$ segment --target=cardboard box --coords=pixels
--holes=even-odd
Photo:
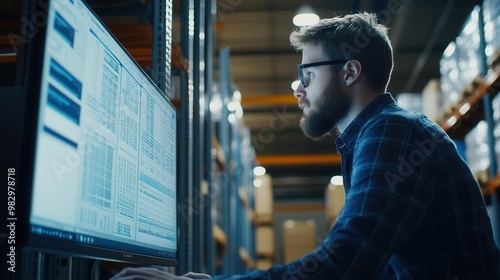
[[[267,173],[266,175],[256,177],[256,180],[260,180],[261,186],[255,188],[254,192],[255,216],[256,222],[261,224],[266,223],[270,224],[272,222],[273,208],[273,198],[272,179]]]
[[[274,228],[271,226],[258,226],[255,233],[256,235],[256,252],[257,256],[262,257],[267,257],[271,258],[274,256],[275,246],[274,242],[275,238]]]
[[[260,270],[267,270],[272,267],[274,263],[272,258],[259,258],[255,263],[255,269]]]
[[[432,120],[435,121],[439,120],[443,117],[441,109],[442,108],[441,103],[441,94],[442,96],[441,88],[441,84],[439,79],[431,79],[424,88],[422,92],[422,113],[424,114]]]
[[[345,201],[345,193],[343,185],[336,185],[330,184],[327,188],[325,192],[325,209],[326,213],[325,213],[329,229],[331,227],[339,215],[340,212],[344,205]]]
[[[316,249],[318,245],[316,240],[317,236],[317,232],[316,223],[312,220],[287,220],[283,222],[283,237],[282,241],[283,251],[283,262],[286,263],[296,260],[302,257],[306,254]]]

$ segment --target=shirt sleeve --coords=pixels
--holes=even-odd
[[[388,260],[395,246],[404,241],[418,225],[429,206],[433,192],[433,184],[430,171],[433,167],[432,159],[427,150],[417,143],[430,143],[432,136],[423,135],[411,126],[404,118],[392,116],[375,120],[362,130],[354,149],[351,179],[351,187],[347,193],[345,205],[335,225],[323,243],[313,252],[294,262],[274,267],[268,271],[242,276],[214,279],[371,279],[388,269]]]

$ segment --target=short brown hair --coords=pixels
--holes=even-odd
[[[375,89],[385,91],[389,82],[393,67],[393,52],[391,44],[387,34],[387,27],[378,23],[376,14],[368,13],[362,13],[350,14],[327,19],[322,19],[315,25],[303,27],[291,33],[290,38],[291,45],[297,50],[301,51],[305,45],[309,44],[320,45],[331,60],[340,59],[353,59],[359,61],[369,84]]]

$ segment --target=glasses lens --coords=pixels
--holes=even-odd
[[[300,65],[298,69],[299,75],[300,80],[302,84],[302,85],[305,89],[306,86],[307,88],[308,82],[306,79],[306,78],[303,73],[303,68],[301,68]]]

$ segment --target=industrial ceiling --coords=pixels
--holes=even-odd
[[[309,139],[303,135],[298,124],[302,114],[298,107],[291,88],[291,82],[297,79],[297,66],[302,57],[289,44],[289,35],[295,28],[291,20],[301,5],[307,3],[323,18],[358,11],[368,11],[377,12],[381,22],[389,27],[389,35],[393,44],[395,65],[389,89],[394,96],[405,92],[420,93],[429,81],[440,77],[439,60],[446,47],[459,33],[468,15],[479,1],[455,0],[295,0],[217,0],[216,44],[215,49],[229,48],[232,81],[242,94],[243,123],[250,131],[258,162],[265,167],[273,179],[274,194],[277,202],[302,201],[307,200],[314,201],[323,200],[324,191],[333,175],[340,175],[340,157],[336,154],[333,136],[318,142]],[[18,30],[20,1],[7,0],[0,3],[0,54],[12,52],[8,34]],[[16,60],[2,54],[0,66],[2,85],[10,85],[15,78],[11,69]],[[115,1],[91,1],[97,5],[122,8],[127,6],[134,7],[149,1],[129,0]],[[129,42],[142,48],[141,42],[148,42],[133,36]],[[180,0],[174,0],[174,12],[179,10]],[[181,24],[183,20],[174,14],[175,19]],[[124,32],[134,33],[129,26]],[[136,54],[139,62],[141,54]]]
[[[401,93],[420,93],[429,81],[440,77],[439,61],[443,52],[450,42],[456,38],[470,12],[481,1],[381,0],[364,1],[360,0],[316,0],[258,1],[243,0],[237,1],[221,0],[217,2],[218,10],[225,11],[218,16],[217,41],[217,48],[228,47],[231,53],[231,73],[234,82],[242,94],[243,117],[245,125],[251,129],[253,143],[256,150],[258,160],[273,178],[274,195],[277,201],[304,200],[323,200],[325,188],[333,175],[340,175],[340,160],[335,150],[334,137],[327,137],[322,141],[316,142],[304,136],[298,124],[302,114],[298,107],[291,88],[291,82],[297,79],[297,65],[301,60],[301,55],[290,46],[289,35],[296,27],[292,24],[292,19],[301,5],[308,3],[322,19],[356,11],[377,12],[380,22],[389,27],[389,34],[394,50],[395,67],[388,90],[395,96]],[[229,9],[225,4],[235,4]]]

